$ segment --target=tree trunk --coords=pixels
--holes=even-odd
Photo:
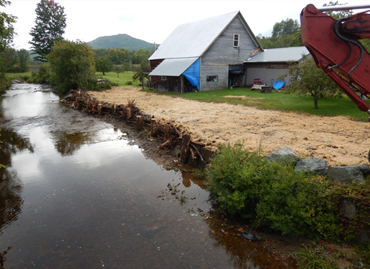
[[[318,98],[317,94],[314,94],[314,105],[315,109],[318,109]]]

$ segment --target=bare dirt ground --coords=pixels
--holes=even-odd
[[[194,141],[200,141],[206,144],[208,148],[216,149],[222,144],[233,143],[244,140],[244,146],[254,151],[261,144],[265,156],[284,146],[291,148],[300,158],[317,157],[325,159],[329,166],[344,165],[368,164],[367,156],[370,149],[370,123],[353,121],[345,117],[329,117],[299,114],[269,110],[261,110],[248,106],[213,103],[207,103],[160,95],[154,93],[140,92],[140,88],[128,87],[118,87],[102,92],[89,92],[89,94],[100,101],[118,105],[122,104],[126,105],[129,100],[134,101],[142,113],[153,116],[159,121],[167,122],[171,121],[182,131],[188,131]],[[229,98],[242,98],[229,96]]]

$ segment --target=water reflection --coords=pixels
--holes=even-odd
[[[55,141],[55,147],[58,152],[63,156],[69,155],[73,155],[74,152],[80,149],[83,144],[88,142],[91,141],[91,140],[88,134],[83,132],[70,134],[64,131],[58,131],[52,133],[53,137]]]
[[[24,150],[28,150],[28,151],[33,153],[34,151],[33,147],[28,139],[11,129],[6,129],[2,128],[4,129],[0,129],[0,138],[3,142],[0,146],[0,163],[5,165],[7,166],[11,166],[12,160],[12,155],[13,155]]]
[[[2,230],[12,223],[18,219],[21,212],[22,205],[24,201],[21,196],[22,186],[19,179],[16,174],[16,173],[8,171],[7,169],[0,169],[0,235],[2,234]],[[12,247],[8,246],[3,252],[0,248],[0,269],[5,268],[4,264],[6,260],[6,255]]]

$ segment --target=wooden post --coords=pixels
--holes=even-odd
[[[190,135],[184,135],[182,138],[182,142],[180,155],[180,159],[181,163],[185,164],[189,155],[189,151],[190,139],[191,139]]]
[[[151,136],[154,137],[155,135],[155,128],[156,122],[155,118],[151,118]]]
[[[100,102],[98,105],[98,115],[101,115],[102,108],[102,104]]]
[[[136,127],[138,131],[141,130],[142,120],[143,122],[143,117],[139,115],[140,116],[136,116]]]
[[[131,110],[128,106],[126,109],[127,119],[131,118]]]
[[[171,125],[167,123],[165,127],[164,138],[163,136],[163,141],[166,141],[168,138],[170,126]]]

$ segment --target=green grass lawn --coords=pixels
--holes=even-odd
[[[135,72],[129,71],[125,71],[127,72],[119,73],[119,77],[118,78],[117,73],[113,72],[105,72],[105,75],[104,75],[100,72],[96,72],[95,74],[98,79],[106,79],[114,83],[116,83],[120,86],[126,86],[128,81],[130,81],[132,82],[132,86],[137,86],[141,83],[139,81],[135,81],[135,83],[132,78],[134,73]]]

